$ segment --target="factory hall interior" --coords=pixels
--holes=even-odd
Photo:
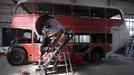
[[[134,0],[0,0],[0,75],[134,75],[134,15]]]

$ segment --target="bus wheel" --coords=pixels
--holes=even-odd
[[[25,64],[27,63],[27,59],[26,54],[24,50],[20,48],[14,48],[14,49],[10,51],[7,55],[7,59],[10,64],[14,66]]]
[[[95,64],[99,64],[101,62],[102,56],[100,52],[93,52],[91,55],[91,63]]]

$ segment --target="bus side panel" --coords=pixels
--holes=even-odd
[[[71,30],[75,32],[88,33],[110,33],[111,31],[112,26],[119,26],[123,24],[124,22],[124,20],[112,19],[106,19],[104,18],[100,19],[96,19],[82,18],[78,17],[64,16],[55,16],[55,20],[56,19],[66,27],[71,29]]]
[[[32,48],[32,44],[21,44],[21,45],[26,51],[28,55],[27,54],[28,58],[28,62],[33,62],[33,58],[32,54],[33,52]]]
[[[39,58],[40,46],[40,44],[38,43],[34,43],[33,46],[34,49],[33,50],[34,55],[33,53],[34,60],[32,61],[37,62],[38,62]]]
[[[27,29],[32,29],[34,25],[32,24],[36,24],[35,23],[38,18],[38,15],[32,14],[16,14],[13,18],[11,26],[12,28],[16,28]],[[34,22],[34,20],[35,20],[35,21]]]
[[[104,50],[105,54],[106,54],[106,53],[111,51],[111,44],[105,43],[102,44],[101,42],[101,44],[91,43],[90,48],[91,46],[91,51],[90,52],[96,48],[100,48]]]

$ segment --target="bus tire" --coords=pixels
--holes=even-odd
[[[20,48],[12,48],[14,49],[10,51],[7,55],[7,59],[8,63],[12,65],[12,66],[16,66],[26,64],[27,62],[27,58],[26,54],[24,50]]]
[[[102,56],[100,52],[94,51],[96,52],[91,53],[91,63],[95,64],[99,64],[101,62]]]

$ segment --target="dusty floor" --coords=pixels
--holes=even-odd
[[[86,65],[81,65],[80,67],[80,65],[76,67],[74,67],[75,72],[74,75],[134,75],[134,58],[130,58],[120,55],[114,54],[110,57],[105,59],[102,64],[98,65],[90,65],[92,64],[88,65],[90,64]],[[38,66],[32,64],[20,66],[10,66],[7,62],[6,57],[2,56],[0,56],[0,75],[21,75],[20,71],[28,70],[30,73],[30,75],[39,75],[39,74],[35,72],[35,68]]]

